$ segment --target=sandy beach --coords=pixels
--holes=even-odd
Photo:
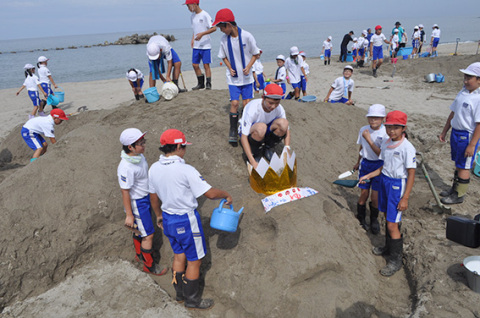
[[[0,90],[2,121],[0,128],[0,207],[4,218],[0,225],[1,256],[0,280],[2,285],[0,304],[2,317],[127,317],[315,317],[478,317],[480,296],[468,287],[462,262],[465,257],[480,254],[479,250],[462,246],[446,239],[446,219],[454,214],[472,218],[480,212],[480,179],[473,176],[465,203],[452,207],[450,215],[440,213],[421,169],[417,168],[415,184],[402,223],[405,246],[404,269],[388,279],[378,273],[385,260],[372,254],[371,249],[384,243],[384,220],[381,216],[381,235],[373,235],[362,230],[355,217],[359,189],[340,188],[332,184],[339,174],[352,168],[358,156],[357,136],[359,128],[367,124],[365,114],[370,104],[381,103],[389,110],[400,110],[407,113],[409,139],[423,155],[429,174],[438,191],[449,187],[454,167],[450,159],[450,146],[439,142],[438,137],[450,112],[449,106],[462,86],[463,75],[458,70],[480,60],[480,54],[474,56],[478,43],[462,43],[454,57],[455,44],[440,45],[438,58],[399,59],[394,77],[392,64],[387,58],[374,79],[369,66],[355,69],[353,74],[355,106],[322,103],[331,83],[342,74],[343,65],[334,56],[329,67],[318,57],[307,58],[310,68],[307,92],[317,97],[316,103],[300,103],[289,100],[282,101],[290,123],[293,149],[297,154],[298,186],[317,189],[317,195],[278,207],[265,215],[260,200],[265,196],[255,193],[249,186],[247,169],[241,158],[241,148],[230,147],[227,142],[229,101],[224,67],[213,67],[213,90],[190,91],[197,81],[192,70],[185,70],[183,74],[188,91],[169,101],[163,100],[150,104],[135,100],[126,79],[61,84],[65,91],[65,102],[59,105],[68,115],[82,106],[89,108],[56,128],[57,144],[49,146],[46,155],[30,164],[31,151],[21,139],[20,131],[31,110],[31,103],[26,93],[14,96],[18,88]],[[235,208],[245,207],[238,232],[230,234],[209,228],[210,215],[219,202],[200,199],[199,204],[209,252],[202,263],[203,295],[216,301],[215,308],[206,312],[187,311],[172,298],[171,274],[156,278],[144,273],[135,261],[130,232],[123,228],[124,214],[116,177],[121,148],[118,138],[122,130],[133,126],[148,132],[146,158],[151,166],[158,158],[159,137],[166,128],[179,128],[191,142],[185,160],[199,170],[209,183],[232,194]],[[156,260],[163,266],[171,266],[173,255],[168,241],[159,230],[155,238]],[[445,83],[425,83],[424,76],[430,73],[443,73]],[[274,61],[262,61],[267,77],[273,77],[276,67]]]

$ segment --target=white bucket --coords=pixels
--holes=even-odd
[[[166,100],[171,100],[178,95],[179,91],[178,90],[177,84],[176,86],[173,82],[167,82],[163,84],[161,94],[164,98]]]
[[[470,256],[466,258],[465,258],[463,262],[463,266],[465,267],[466,271],[466,275],[469,287],[474,291],[478,293],[480,293],[480,256]]]

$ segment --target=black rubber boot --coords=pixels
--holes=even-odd
[[[186,272],[179,272],[173,271],[172,284],[173,285],[176,292],[176,298],[175,298],[177,302],[182,303],[184,300],[184,289],[183,276]]]
[[[448,196],[441,199],[441,202],[445,204],[458,204],[463,203],[464,199],[464,197],[468,189],[468,186],[470,182],[470,179],[462,179],[458,177],[457,178],[457,182],[453,191],[453,193]]]
[[[177,86],[179,94],[180,93],[187,92],[187,90],[185,89],[181,89],[178,84],[178,79],[176,80],[172,80],[173,83]]]
[[[327,60],[325,60],[324,63],[324,65],[327,65]]]
[[[391,239],[390,248],[390,257],[388,261],[386,266],[380,270],[380,274],[388,277],[393,275],[402,268],[403,264],[403,238],[398,239]]]
[[[328,65],[330,65],[330,60],[328,60]]]
[[[387,225],[385,225],[385,246],[379,247],[374,247],[372,251],[374,255],[381,256],[388,256],[390,253],[390,249],[391,237],[389,233]]]
[[[372,202],[369,203],[370,213],[370,227],[372,234],[377,235],[380,231],[380,226],[378,220],[378,218],[379,210],[373,206]]]
[[[214,305],[214,301],[211,299],[202,299],[200,296],[199,279],[194,280],[190,280],[183,276],[184,289],[183,287],[183,293],[185,301],[185,307],[189,309],[198,309],[202,310],[211,309]]]
[[[144,260],[142,255],[141,246],[142,239],[141,237],[134,234],[133,235],[133,239],[136,256],[135,255],[135,260],[138,262],[143,262]]]
[[[444,190],[439,193],[440,196],[443,197],[447,197],[454,193],[454,189],[455,189],[458,182],[458,171],[456,170],[455,169],[454,176],[451,188],[447,189],[449,190]]]
[[[275,147],[283,140],[285,136],[281,137],[272,132],[265,137],[265,143],[264,156],[269,162],[275,152]]]
[[[251,149],[252,154],[256,162],[259,162],[263,156],[264,140],[260,141],[257,141],[252,138],[250,134],[248,137],[248,141]]]
[[[235,147],[238,146],[238,119],[239,113],[230,113],[229,117],[230,119],[229,141],[230,144]]]
[[[141,248],[141,250],[143,258],[144,265],[143,270],[148,273],[157,276],[161,276],[167,273],[168,272],[168,268],[166,268],[162,269],[159,265],[155,264],[155,263],[152,256],[153,249],[148,250]]]
[[[141,99],[140,98],[138,94],[135,94],[135,99],[137,100]]]
[[[361,205],[357,203],[357,216],[356,216],[359,221],[361,226],[364,230],[368,231],[368,226],[365,220],[366,214],[366,205]]]
[[[206,89],[209,90],[212,88],[211,79],[211,77],[207,77],[206,80]]]
[[[205,88],[205,83],[204,85],[205,77],[203,74],[199,76],[197,76],[197,86],[193,87],[192,90],[197,90]]]

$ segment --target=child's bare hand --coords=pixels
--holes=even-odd
[[[353,170],[357,171],[359,167],[359,163],[356,163],[353,168]]]
[[[365,184],[369,178],[367,176],[369,175],[365,175],[361,177],[360,176],[359,183],[361,184]]]
[[[231,205],[233,201],[232,197],[228,194],[228,196],[224,199],[226,200],[226,204]]]
[[[163,226],[163,217],[157,217],[157,226],[161,229],[163,230],[164,229]]]
[[[134,219],[133,215],[127,215],[125,221],[125,226],[127,226],[131,228],[134,228]]]
[[[230,68],[230,72],[231,76],[236,76],[236,74],[235,70],[231,69]]]
[[[397,207],[397,208],[399,211],[403,211],[407,210],[408,206],[408,199],[402,198],[399,203]]]
[[[243,74],[246,76],[250,75],[249,74],[250,69],[249,68],[245,68],[244,70],[243,68]]]
[[[443,134],[441,134],[438,136],[440,141],[442,142],[446,142],[445,135],[446,134],[441,133]]]
[[[366,139],[368,142],[371,138],[371,135],[368,129],[365,129],[362,133],[362,137]]]
[[[475,152],[475,145],[468,145],[465,151],[465,152],[464,156],[467,157],[473,157],[475,153],[474,150]]]

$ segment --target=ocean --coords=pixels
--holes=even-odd
[[[42,55],[50,59],[48,66],[56,83],[61,86],[62,82],[77,82],[112,79],[124,77],[127,70],[136,67],[148,76],[148,64],[145,45],[120,45],[83,47],[102,43],[106,41],[113,42],[124,35],[154,33],[175,35],[176,41],[170,43],[182,60],[182,71],[192,70],[190,41],[193,31],[189,28],[183,29],[134,31],[117,33],[63,36],[28,39],[6,40],[0,41],[0,64],[4,73],[0,78],[0,89],[19,87],[23,84],[24,78],[23,66],[27,63],[36,64],[37,58]],[[263,52],[261,60],[265,62],[274,62],[278,53],[288,56],[289,48],[294,45],[305,51],[308,57],[319,57],[322,49],[322,43],[330,34],[333,38],[333,55],[339,54],[340,43],[345,33],[354,30],[356,36],[369,27],[373,28],[378,24],[383,25],[384,33],[388,38],[396,20],[388,19],[371,20],[330,21],[289,24],[261,25],[240,25],[240,27],[252,33],[256,39],[257,45]],[[421,19],[399,18],[410,39],[415,25],[424,24],[428,42],[431,34],[431,26],[435,23],[439,25],[441,30],[441,43],[455,43],[458,38],[460,42],[479,41],[480,17],[443,17]],[[217,57],[221,34],[219,30],[212,34],[212,67],[220,67],[220,61]],[[189,25],[189,19],[185,17],[185,25]],[[73,50],[67,47],[78,47]],[[55,48],[65,48],[60,51]]]

